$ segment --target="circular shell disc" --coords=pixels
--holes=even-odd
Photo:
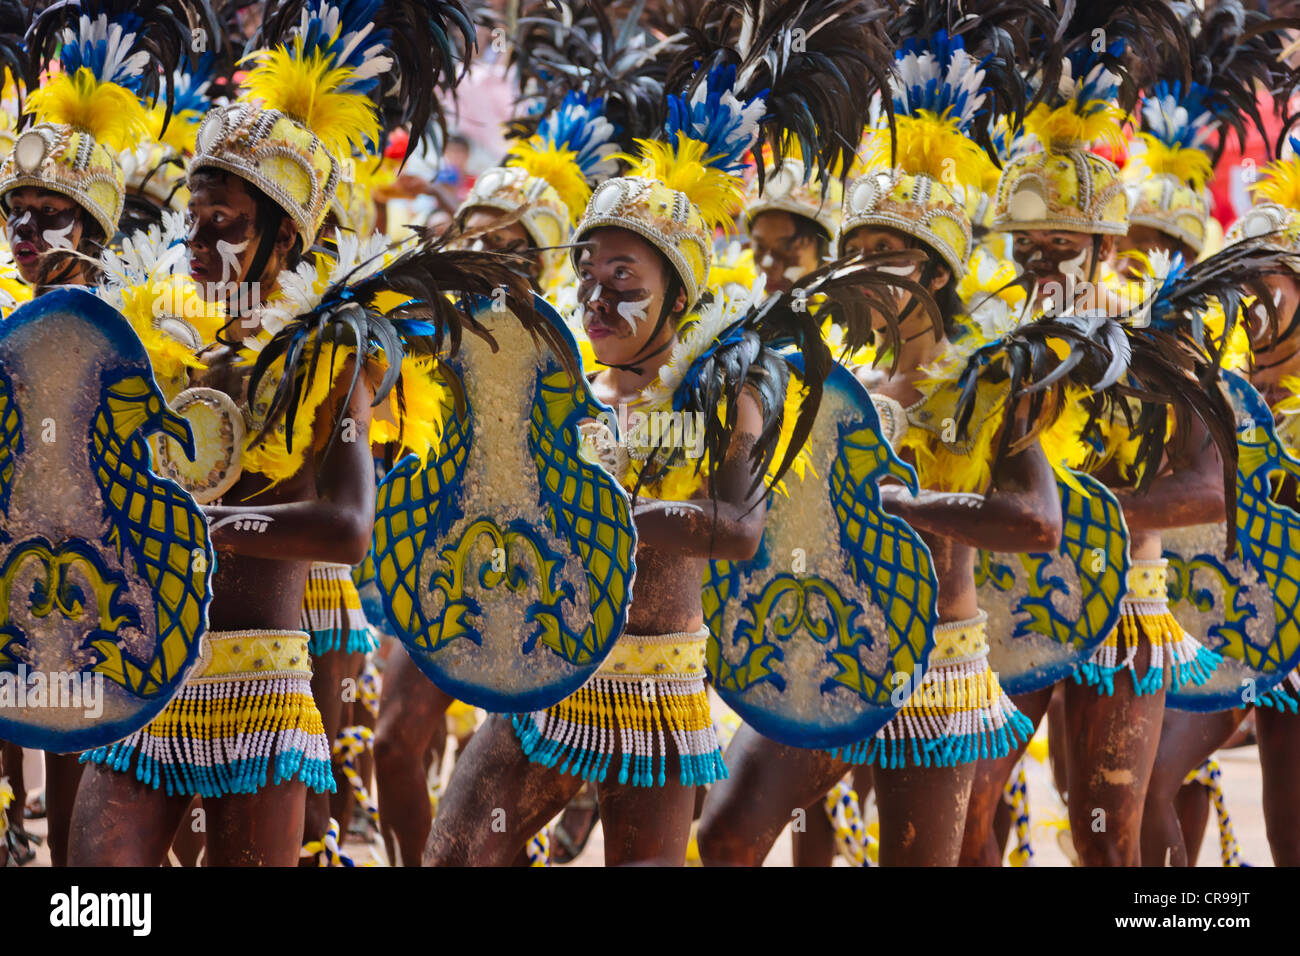
[[[159,471],[182,486],[201,504],[207,504],[221,497],[241,476],[240,458],[245,439],[245,425],[239,408],[229,396],[215,389],[196,387],[181,392],[171,403],[172,408],[190,423],[195,444],[195,460],[191,463],[177,442],[168,436],[160,436],[158,445]]]

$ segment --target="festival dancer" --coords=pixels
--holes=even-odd
[[[1159,73],[1167,75],[1144,90],[1140,130],[1123,171],[1130,207],[1130,230],[1116,245],[1119,268],[1133,278],[1154,255],[1179,256],[1188,263],[1215,249],[1218,225],[1206,208],[1213,155],[1227,144],[1230,132],[1243,148],[1252,127],[1268,138],[1257,100],[1260,88],[1275,94],[1274,103],[1286,102],[1294,74],[1281,58],[1285,24],[1231,0],[1189,14],[1188,36],[1194,80],[1185,84],[1179,79],[1177,62]],[[1235,730],[1243,715],[1233,698],[1239,688],[1233,687],[1226,693],[1170,692],[1142,817],[1142,858],[1144,865],[1189,865],[1175,801],[1186,780]],[[1222,368],[1248,376],[1250,359],[1246,330],[1238,324],[1230,341],[1222,342]],[[1231,643],[1193,632],[1199,640],[1228,657],[1242,655]],[[1212,332],[1222,336],[1224,317],[1216,306],[1205,316]],[[1203,801],[1205,789],[1193,784]]]
[[[390,70],[405,122],[422,131],[438,105],[428,84],[430,60],[439,86],[454,83],[456,50],[466,54],[473,42],[467,14],[458,3],[286,1],[267,11],[265,35],[280,42],[260,55],[238,102],[211,110],[200,127],[189,173],[190,271],[207,296],[228,307],[226,330],[197,356],[205,367],[190,379],[234,433],[248,436],[220,447],[208,475],[218,475],[222,499],[206,507],[219,557],[204,663],[158,719],[120,743],[92,752],[73,820],[73,860],[85,864],[159,864],[193,795],[204,797],[209,864],[291,865],[299,858],[307,790],[331,789],[330,748],[309,688],[308,634],[298,629],[309,566],[314,560],[356,565],[367,553],[375,487],[368,438],[372,406],[400,377],[403,345],[435,355],[444,330],[459,320],[446,298],[446,253],[427,243],[386,265],[376,249],[357,242],[328,267],[299,261],[316,240],[339,177],[339,158],[381,133],[371,95]],[[369,303],[392,283],[436,319],[437,337],[426,343],[424,330],[404,335],[402,309],[389,316]],[[479,255],[456,287],[484,295],[498,287],[521,292],[497,261]],[[249,289],[260,289],[260,303],[249,309]],[[383,343],[382,363],[371,347]]]
[[[1142,811],[1168,688],[1208,682],[1219,657],[1183,631],[1169,614],[1159,530],[1222,520],[1236,456],[1232,413],[1220,391],[1206,388],[1218,367],[1187,323],[1174,320],[1205,308],[1205,300],[1173,306],[1185,276],[1179,262],[1138,297],[1145,303],[1126,314],[1116,287],[1105,284],[1102,267],[1116,238],[1128,233],[1127,206],[1116,166],[1088,149],[1097,138],[1118,144],[1125,111],[1117,104],[1127,42],[1127,63],[1159,63],[1152,38],[1164,37],[1163,50],[1186,51],[1185,24],[1164,7],[1122,4],[1099,11],[1075,9],[1063,33],[1071,87],[1052,92],[1026,124],[1044,150],[1017,157],[1004,168],[997,195],[995,227],[1012,232],[1014,258],[1034,285],[1030,310],[1127,317],[1122,327],[1134,356],[1123,382],[1148,397],[1113,403],[1095,431],[1077,432],[1064,442],[1062,455],[1107,485],[1124,513],[1132,563],[1118,627],[1077,668],[1065,691],[1067,785],[1073,843],[1082,865],[1137,865]],[[999,857],[991,826],[1006,780],[1020,753],[981,763],[972,801],[962,862],[995,865]],[[1052,679],[1048,685],[1017,695],[1017,705],[1037,724],[1049,704]],[[1146,330],[1159,294],[1172,296],[1168,324],[1153,332]],[[1110,47],[1094,53],[1091,37],[1103,29]],[[1165,432],[1172,405],[1174,428]]]
[[[856,764],[871,764],[881,819],[881,865],[955,865],[976,760],[1027,739],[1027,721],[1013,708],[988,665],[982,613],[974,600],[973,557],[977,547],[1029,550],[1055,547],[1061,529],[1050,466],[1036,442],[1023,440],[1032,421],[1005,382],[979,380],[979,407],[968,434],[942,436],[940,424],[952,414],[952,391],[964,356],[954,344],[964,309],[955,292],[964,275],[972,242],[964,192],[977,186],[991,160],[973,141],[1001,108],[1015,104],[1016,79],[1009,36],[992,23],[968,23],[971,50],[960,36],[949,36],[947,6],[931,4],[913,8],[889,26],[890,35],[901,37],[893,96],[896,140],[882,126],[871,139],[868,169],[847,185],[840,235],[844,254],[921,250],[922,263],[891,267],[935,297],[942,322],[937,328],[910,292],[899,306],[903,318],[893,343],[878,324],[877,354],[889,354],[894,365],[890,373],[859,372],[877,405],[884,433],[917,462],[922,496],[914,499],[883,487],[887,508],[920,531],[934,558],[939,621],[929,668],[896,717],[872,738],[834,752],[781,745],[743,724],[727,752],[732,777],[711,787],[701,822],[700,849],[705,864],[760,864],[795,810],[820,813],[822,796]],[[1009,91],[1008,101],[993,102],[999,86]],[[997,453],[1014,441],[1016,454]]]
[[[158,94],[157,71],[174,69],[189,38],[189,27],[169,10],[124,17],[119,4],[91,1],[42,14],[32,26],[29,39],[33,63],[56,62],[61,73],[47,77],[38,89],[33,81],[24,109],[35,117],[35,124],[17,136],[0,172],[0,210],[5,218],[5,235],[21,280],[37,295],[57,286],[93,286],[99,277],[95,264],[104,246],[116,236],[124,202],[124,175],[117,153],[148,131],[143,97],[151,100]],[[46,754],[45,799],[52,864],[59,867],[67,863],[69,825],[82,769],[75,754]],[[107,56],[96,46],[112,41],[113,53]],[[62,27],[71,27],[73,42],[64,42]],[[145,38],[145,29],[153,30],[155,37]]]
[[[670,119],[663,139],[645,142],[629,176],[607,180],[592,196],[574,238],[583,244],[574,255],[586,328],[602,370],[592,378],[593,392],[607,404],[700,411],[704,417],[706,460],[691,462],[680,448],[629,447],[627,459],[608,462],[625,486],[633,489],[638,543],[636,592],[625,632],[588,687],[544,712],[489,717],[458,762],[426,847],[425,865],[511,862],[531,835],[564,806],[590,776],[597,782],[608,865],[655,862],[680,866],[685,858],[698,785],[712,783],[726,773],[709,718],[703,678],[705,640],[699,587],[707,559],[751,556],[762,532],[764,474],[776,451],[786,394],[785,360],[763,346],[751,312],[734,319],[715,303],[691,319],[707,286],[713,232],[742,196],[743,157],[762,130],[771,141],[780,137],[789,109],[814,111],[820,122],[795,128],[807,156],[820,155],[825,172],[857,138],[877,70],[871,57],[882,45],[877,29],[854,3],[831,3],[805,15],[820,23],[771,21],[761,4],[745,4],[744,17],[720,2],[703,10],[699,34],[670,70]],[[807,316],[787,301],[768,320],[801,325],[809,388],[815,387],[825,351],[817,331],[807,334]],[[776,72],[765,51],[790,48],[791,30],[799,30],[808,43]],[[615,733],[577,738],[568,727],[612,719]],[[817,57],[832,58],[841,67],[836,75],[822,74]],[[503,833],[493,826],[492,807],[505,807]],[[798,448],[789,442],[778,475]],[[800,422],[812,411],[811,396],[800,407]],[[716,413],[720,399],[730,410],[724,422]],[[648,670],[650,649],[664,664]]]
[[[553,298],[573,275],[562,258],[568,238],[595,185],[616,174],[614,129],[601,113],[602,99],[591,100],[580,90],[571,90],[555,111],[542,117],[532,135],[515,143],[502,166],[491,168],[478,176],[468,198],[457,211],[458,244],[494,251],[512,257],[535,291]],[[375,743],[381,825],[391,859],[418,866],[434,817],[426,783],[431,759],[440,759],[446,734],[445,714],[454,699],[423,675],[404,649],[397,646],[389,658]]]
[[[1266,831],[1275,866],[1297,865],[1300,860],[1300,830],[1286,807],[1293,806],[1300,786],[1293,769],[1300,750],[1300,721],[1297,717],[1300,669],[1293,669],[1280,678],[1258,674],[1240,685],[1241,706],[1210,713],[1169,712],[1162,733],[1159,752],[1168,783],[1148,799],[1142,834],[1143,865],[1189,865],[1190,852],[1173,803],[1180,783],[1209,754],[1225,745],[1242,720],[1243,710],[1253,708],[1263,780],[1263,805]],[[1295,347],[1300,290],[1294,267],[1297,229],[1296,209],[1300,207],[1300,164],[1294,155],[1295,139],[1290,142],[1291,155],[1269,165],[1253,190],[1257,203],[1228,230],[1226,253],[1259,246],[1274,254],[1273,266],[1244,325],[1250,331],[1249,378],[1274,415],[1282,480],[1273,485],[1275,502],[1293,511],[1300,510],[1294,480],[1297,442],[1293,416],[1300,405],[1300,364]],[[1283,654],[1294,647],[1295,621],[1278,606],[1276,639]],[[1280,571],[1291,573],[1285,556]],[[1250,278],[1240,274],[1233,277],[1239,282]]]

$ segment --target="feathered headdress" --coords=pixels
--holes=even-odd
[[[410,156],[432,123],[445,123],[437,91],[454,89],[475,46],[473,22],[462,0],[272,0],[263,18],[261,36],[266,51],[255,55],[256,66],[244,80],[244,95],[299,120],[337,155],[346,156],[370,142],[373,153],[382,148],[381,131],[375,112],[381,98],[399,106],[399,122],[411,129],[406,156]]]
[[[870,107],[871,96],[886,79],[879,55],[885,51],[877,12],[850,0],[774,3],[767,0],[713,0],[702,8],[700,25],[687,30],[687,43],[677,54],[668,75],[669,107],[662,138],[640,141],[628,176],[609,180],[596,191],[577,230],[576,238],[605,225],[627,229],[646,237],[668,258],[692,306],[706,287],[714,229],[728,226],[745,192],[741,176],[757,143],[766,142],[776,164],[797,145],[808,164],[806,173],[829,177],[834,169],[846,170]]]
[[[1136,100],[1140,84],[1129,64],[1161,63],[1178,67],[1168,78],[1187,77],[1187,36],[1176,14],[1167,4],[1145,0],[1102,0],[1086,3],[1056,0],[1046,10],[1055,15],[1056,27],[1045,29],[1033,50],[1035,57],[1023,65],[1037,86],[1036,102],[1023,127],[1038,140],[1041,150],[1014,158],[1003,170],[995,203],[994,228],[1000,230],[1048,229],[1119,235],[1128,232],[1127,203],[1115,165],[1089,151],[1094,142],[1118,146],[1123,142],[1122,127]]]
[[[1257,11],[1246,11],[1238,0],[1222,0],[1207,11],[1197,11],[1184,19],[1191,56],[1191,81],[1161,78],[1146,88],[1140,112],[1139,149],[1132,152],[1125,172],[1130,198],[1130,222],[1160,230],[1187,244],[1197,255],[1203,250],[1208,212],[1203,192],[1226,142],[1230,130],[1244,149],[1251,126],[1268,136],[1257,102],[1260,89],[1276,93],[1278,104],[1285,102],[1297,74],[1280,59],[1285,29],[1300,25],[1300,21],[1272,19]],[[1159,72],[1176,72],[1177,63]]]
[[[18,137],[12,154],[0,170],[0,197],[15,189],[30,185],[63,193],[87,210],[110,239],[115,233],[123,202],[123,175],[115,153],[150,135],[146,104],[158,101],[161,75],[175,68],[189,39],[188,10],[163,4],[139,4],[126,0],[64,0],[48,7],[36,18],[27,37],[32,76],[51,68],[43,83],[28,95],[26,111],[35,116],[36,125]]]
[[[241,88],[240,103],[211,110],[199,129],[192,171],[211,165],[234,173],[261,189],[293,218],[306,249],[314,242],[337,189],[340,160],[381,147],[386,126],[379,121],[379,105],[395,107],[386,117],[412,127],[406,154],[413,152],[434,118],[441,118],[437,92],[453,86],[474,42],[473,27],[461,0],[273,0],[263,19],[260,50]]]
[[[949,0],[927,0],[909,7],[889,26],[889,33],[900,41],[891,82],[892,112],[888,129],[876,128],[865,149],[866,174],[857,178],[847,191],[842,228],[845,234],[861,226],[888,227],[913,236],[937,252],[960,281],[973,244],[967,191],[978,192],[996,167],[995,127],[999,118],[1018,124],[1025,107],[1025,85],[1015,65],[1016,42],[1003,20],[981,18]]]
[[[649,35],[640,22],[641,1],[636,2],[621,24],[615,24],[605,3],[582,0],[535,0],[523,7],[514,25],[509,59],[518,83],[522,111],[510,124],[512,135],[526,139],[534,133],[541,118],[554,114],[573,91],[581,92],[589,101],[601,100],[603,116],[614,126],[623,152],[634,152],[636,140],[654,136],[664,123],[666,105],[664,83],[670,59],[683,38],[675,33],[662,40]]]

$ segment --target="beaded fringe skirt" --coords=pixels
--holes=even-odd
[[[1013,705],[988,663],[987,616],[983,611],[977,618],[940,625],[935,632],[935,646],[926,669],[900,712],[873,737],[848,747],[831,749],[833,755],[849,763],[874,765],[889,769],[908,767],[952,767],[981,759],[1002,757],[1033,735],[1032,723]]]
[[[315,792],[333,792],[335,788],[331,765],[331,750],[310,686],[311,671],[307,634],[289,631],[253,630],[208,633],[204,638],[204,655],[179,693],[150,724],[121,741],[83,754],[81,759],[120,772],[135,771],[136,779],[155,789],[165,788],[167,793],[211,797],[256,793],[270,781],[274,784],[299,779]]]
[[[1181,627],[1169,611],[1167,593],[1167,560],[1134,560],[1128,578],[1128,592],[1121,602],[1121,617],[1117,629],[1098,646],[1089,660],[1077,667],[1075,679],[1107,695],[1113,694],[1115,674],[1128,671],[1138,695],[1155,693],[1165,688],[1167,681],[1176,689],[1188,684],[1199,687],[1210,679],[1221,658]],[[1144,674],[1137,673],[1137,654],[1142,642],[1150,645],[1150,659]]]
[[[531,761],[593,782],[604,782],[616,760],[617,782],[640,787],[665,786],[669,754],[676,756],[680,767],[679,781],[683,786],[704,785],[727,776],[711,715],[704,680],[706,630],[694,634],[624,635],[589,683],[574,694],[544,711],[514,715],[512,720],[522,748]]]
[[[366,653],[376,648],[378,643],[367,621],[358,591],[351,577],[351,568],[347,565],[327,563],[312,563],[305,592],[300,626],[310,635],[310,653],[314,656],[342,649],[348,653]]]

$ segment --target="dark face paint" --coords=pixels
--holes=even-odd
[[[809,237],[797,237],[795,219],[789,212],[769,211],[757,215],[750,227],[750,237],[754,261],[766,277],[765,292],[789,292],[794,282],[816,269],[819,265],[817,242]]]
[[[59,256],[60,250],[74,250],[80,242],[82,234],[80,206],[58,193],[33,187],[26,187],[12,192],[6,198],[8,213],[5,224],[5,231],[16,265],[25,282],[34,285],[39,283],[68,281],[71,272],[76,271],[76,264],[70,260],[68,266],[61,268],[50,255]]]
[[[252,197],[243,189],[216,182],[201,180],[191,186],[191,196],[187,212],[187,244],[189,248],[191,274],[209,300],[217,298],[222,286],[241,282],[256,250],[258,236],[256,226],[256,206]]]
[[[473,240],[467,248],[476,248],[520,258],[510,265],[511,270],[524,277],[536,288],[542,271],[540,255],[523,226],[516,221],[498,228],[492,228],[493,224],[503,217],[502,213],[489,209],[476,209],[469,212],[465,219],[462,231],[472,233],[487,230]]]

